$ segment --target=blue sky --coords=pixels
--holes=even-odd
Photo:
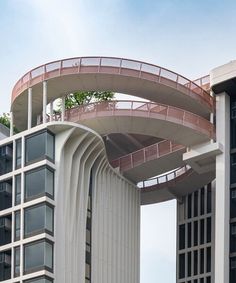
[[[124,57],[150,62],[173,70],[192,79],[208,74],[211,69],[236,58],[236,4],[235,0],[141,0],[0,0],[0,90],[1,112],[9,111],[11,89],[20,76],[30,69],[46,62],[68,57],[92,55],[102,55]],[[142,216],[141,283],[155,283],[160,282],[171,283],[175,282],[175,202],[142,208]]]

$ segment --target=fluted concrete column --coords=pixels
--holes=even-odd
[[[30,88],[32,87],[28,88],[28,128],[29,130],[32,126],[32,88]]]
[[[13,112],[10,112],[10,136],[12,136],[14,131],[13,126],[14,128],[13,123],[14,125],[13,116]]]
[[[216,210],[215,219],[215,278],[214,283],[229,283],[229,219],[230,195],[230,127],[230,99],[227,93],[222,93],[217,95],[216,100],[216,133],[217,141],[221,143],[224,148],[224,152],[216,157],[216,193],[215,212]]]
[[[50,122],[53,121],[53,101],[51,101],[50,104]]]
[[[43,119],[43,123],[46,123],[47,119],[46,115],[47,99],[47,81],[43,81],[43,117],[42,121]]]
[[[62,111],[62,115],[61,120],[64,121],[65,119],[65,97],[62,97],[61,99]]]

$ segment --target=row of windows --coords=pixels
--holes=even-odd
[[[187,283],[211,283],[211,278],[212,277],[208,276],[206,277],[206,281],[204,281],[204,276],[203,278],[191,280],[187,281]]]
[[[188,209],[187,214],[188,218],[199,217],[197,216],[203,215],[206,213],[211,213],[212,207],[211,198],[212,200],[211,191],[211,184],[208,184],[206,192],[204,188],[198,191],[196,191],[192,194],[189,194],[187,197]],[[206,201],[206,206],[205,203],[205,199]]]
[[[24,194],[24,201],[26,202],[36,198],[42,197],[43,196],[47,196],[53,199],[54,195],[54,171],[50,167],[46,166],[42,166],[32,170],[28,171],[24,174],[25,181]],[[0,183],[0,210],[3,210],[12,206],[12,179],[8,179]],[[22,182],[21,181],[22,175],[20,174],[15,176],[15,205],[21,204],[22,200],[21,199],[21,192],[22,190],[21,186]]]
[[[187,277],[195,276],[197,275],[211,272],[211,247],[206,247],[208,248],[203,248],[199,250],[191,251],[187,253],[185,253],[179,254],[179,279],[181,279]],[[186,268],[186,260],[187,262],[187,271]],[[199,265],[198,267],[198,263],[199,261]]]
[[[55,145],[54,136],[51,132],[44,130],[44,131],[36,133],[25,138],[25,164],[23,165],[28,165],[35,162],[45,159],[47,159],[54,162],[55,149],[54,151]],[[0,147],[0,175],[2,175],[11,172],[13,169],[13,143]],[[15,159],[15,168],[17,169],[22,166],[22,139],[16,140]]]
[[[179,225],[179,250],[181,250],[187,248],[191,248],[192,246],[196,246],[211,242],[211,217],[208,217],[208,218],[197,221],[191,222],[184,224]],[[206,229],[205,227],[206,224]]]
[[[46,270],[53,273],[53,243],[46,239],[42,240],[36,241],[23,245],[23,273],[24,275],[43,270]],[[7,280],[11,278],[11,268],[12,270],[11,261],[12,255],[11,250],[7,250],[0,253],[0,281]],[[21,258],[20,254],[21,254],[20,246],[14,248],[14,259],[13,257],[14,265],[14,277],[19,277],[20,275]],[[24,282],[39,282],[36,280],[49,280],[49,278],[41,277],[34,279],[37,281],[31,280]],[[38,281],[41,282],[53,282],[51,281]]]
[[[53,206],[47,203],[41,203],[36,205],[28,207],[24,209],[24,238],[33,236],[37,234],[46,233],[53,235],[54,225],[54,210]],[[11,243],[12,239],[12,214],[0,218],[0,246],[2,246]],[[20,240],[21,234],[21,210],[14,212],[15,225],[14,226],[14,240],[16,241]]]

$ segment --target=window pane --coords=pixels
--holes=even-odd
[[[49,283],[54,282],[52,281],[54,280],[43,277],[40,277],[36,278],[24,281],[24,283]]]
[[[46,172],[46,191],[49,195],[53,196],[54,186],[54,173],[51,171],[47,169]]]
[[[17,139],[19,140],[16,140],[16,163],[15,161],[16,168],[20,168],[21,166],[21,162],[22,158],[21,160],[22,146],[21,139]]]
[[[46,221],[45,226],[46,230],[51,231],[49,232],[53,232],[53,208],[50,207],[46,205],[46,216],[45,223]]]
[[[20,275],[20,247],[16,247],[14,251],[14,277],[16,277]]]
[[[46,136],[45,138],[46,133],[45,132],[27,138],[26,141],[26,163],[31,162],[29,161],[34,161],[42,159],[45,155],[46,151]]]
[[[24,250],[24,272],[26,273],[33,272],[37,270],[41,270],[45,268],[51,270],[52,270],[53,256],[53,251],[52,244],[48,242],[42,241],[38,242],[36,242],[32,244],[25,245]]]
[[[16,211],[18,212],[15,212],[15,241],[18,241],[20,238],[20,224],[21,226],[20,221],[20,211]]]
[[[46,155],[52,160],[54,160],[54,136],[52,134],[48,133],[47,134],[47,138],[46,151]]]
[[[52,269],[53,263],[53,256],[52,252],[53,254],[52,245],[50,243],[46,242],[45,243],[45,266],[50,267],[48,268]]]
[[[231,223],[230,226],[230,251],[231,253],[236,252],[236,223]]]
[[[183,224],[179,226],[179,248],[180,250],[185,248],[185,224]]]
[[[2,175],[8,173],[12,171],[12,152],[13,144],[10,144],[0,147],[0,175]]]
[[[51,134],[47,132],[43,132],[26,138],[26,164],[30,162],[41,160],[47,157],[53,161],[54,159],[54,136]]]
[[[45,204],[35,206],[25,209],[25,236],[34,234],[39,233],[45,232],[46,228],[49,232],[53,232],[53,209]]]
[[[17,205],[21,203],[21,175],[17,175],[15,178],[15,205]]]
[[[26,199],[38,197],[45,195],[46,193],[50,195],[48,196],[53,196],[53,191],[54,191],[53,187],[54,183],[54,174],[52,171],[45,167],[35,170],[26,173],[25,178],[25,197]]]

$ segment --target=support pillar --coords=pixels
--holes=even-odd
[[[65,117],[65,97],[66,96],[62,97],[61,106],[62,104],[62,115],[61,119],[64,123]]]
[[[53,101],[51,101],[50,104],[50,122],[53,121]]]
[[[213,281],[216,283],[229,283],[229,240],[230,236],[229,229],[230,214],[229,216],[230,206],[230,98],[227,93],[222,93],[217,95],[216,100],[216,133],[217,141],[223,145],[223,153],[217,156],[216,157],[216,181],[215,224],[215,278]]]
[[[30,88],[32,87],[28,88],[28,128],[29,130],[32,126],[32,88]]]
[[[43,119],[42,119],[44,124],[45,123],[47,122],[46,110],[47,104],[47,81],[43,81]]]
[[[10,136],[12,136],[14,131],[14,130],[13,127],[14,129],[13,123],[14,125],[13,116],[13,112],[10,112]]]

